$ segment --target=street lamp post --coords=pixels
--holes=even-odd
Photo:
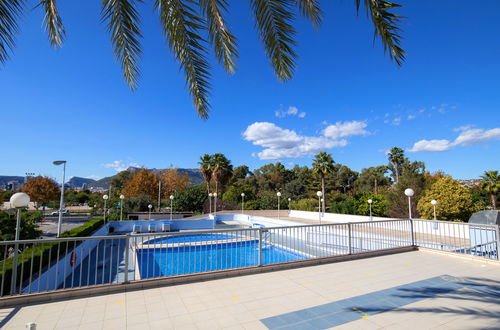
[[[212,212],[212,198],[213,194],[211,193],[208,194],[209,200],[209,214],[213,213]]]
[[[280,202],[281,192],[278,191],[276,195],[277,195],[278,201],[278,219],[280,219]]]
[[[214,194],[213,192],[214,200],[214,216],[216,216],[217,209],[216,211],[217,203],[217,192],[215,192]]]
[[[158,209],[157,207],[158,212],[160,212],[161,202],[161,180],[159,180],[158,193]]]
[[[412,217],[411,202],[411,198],[414,194],[414,190],[410,188],[407,188],[404,192],[405,194],[408,198],[408,202],[409,218],[411,221]]]
[[[373,200],[372,199],[368,199],[368,201],[367,201],[369,205],[369,211],[370,217],[370,221],[372,221],[372,204]]]
[[[242,192],[241,194],[242,200],[242,215],[244,212],[244,201],[245,193]]]
[[[151,213],[152,205],[150,204],[148,205],[149,213],[149,220],[151,220]]]
[[[321,199],[322,193],[321,191],[317,191],[317,193],[316,193],[318,197],[318,207],[319,221],[321,225]]]
[[[123,194],[119,196],[120,200],[120,221],[123,221],[123,201],[125,197]]]
[[[104,204],[104,223],[106,223],[106,219],[107,207],[107,201],[109,197],[109,196],[105,194],[104,196],[103,194]]]
[[[169,197],[171,202],[170,213],[170,220],[174,219],[173,218],[173,201],[174,197],[173,195],[169,195],[171,196]]]
[[[289,213],[290,215],[291,209],[291,198],[288,198]]]
[[[16,284],[17,282],[18,255],[19,245],[17,242],[20,237],[21,210],[23,208],[29,206],[30,197],[24,193],[20,192],[12,195],[10,199],[11,206],[17,209],[17,216],[15,236],[15,241],[16,241],[14,249],[15,249],[14,254],[14,261],[12,269],[11,292],[13,295],[17,290]]]
[[[431,200],[431,205],[432,203],[433,207],[434,220],[437,220],[436,213],[436,206],[438,202],[435,200]]]
[[[61,233],[62,219],[62,211],[64,207],[64,195],[65,181],[65,177],[66,161],[64,160],[56,160],[58,161],[53,161],[53,164],[57,166],[62,165],[63,165],[63,172],[61,189],[60,204],[58,220],[57,237],[59,237]]]

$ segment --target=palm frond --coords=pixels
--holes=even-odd
[[[296,0],[297,6],[298,4],[299,9],[303,16],[310,20],[314,27],[317,29],[321,23],[322,19],[322,12],[320,7],[319,0]]]
[[[208,97],[210,85],[208,81],[210,77],[210,67],[207,60],[206,40],[199,33],[205,29],[205,22],[192,7],[182,0],[156,0],[155,6],[159,11],[163,32],[168,41],[169,46],[184,72],[186,82],[199,116],[203,119],[208,119],[209,106]]]
[[[18,31],[18,20],[22,13],[24,8],[25,2],[24,0],[2,0],[0,3],[0,63],[4,63],[8,60],[9,56],[9,52],[14,48],[15,44],[15,36]]]
[[[64,27],[56,5],[56,0],[41,0],[38,6],[42,6],[45,12],[44,21],[45,28],[48,33],[49,40],[53,48],[57,48],[61,47],[65,36],[65,29]]]
[[[140,70],[138,64],[140,55],[142,54],[140,40],[142,37],[139,26],[140,24],[140,17],[135,6],[135,2],[142,2],[142,0],[103,0],[101,17],[103,21],[107,22],[107,28],[111,35],[111,39],[114,49],[114,53],[117,61],[121,62],[124,78],[132,90],[136,88],[140,74]]]
[[[400,34],[402,31],[399,26],[405,17],[393,13],[391,10],[402,6],[399,4],[383,0],[364,0],[364,2],[367,12],[371,17],[375,30],[375,37],[380,37],[384,46],[384,51],[389,53],[390,58],[398,64],[396,65],[402,65],[405,59],[406,53],[400,46],[402,38]],[[359,12],[361,0],[356,0],[356,7]]]
[[[204,15],[205,15],[209,30],[209,39],[214,49],[217,60],[222,64],[228,73],[233,74],[236,68],[235,60],[238,56],[237,47],[237,41],[235,36],[231,32],[223,17],[223,13],[227,12],[227,7],[228,5],[226,0],[200,0],[200,4]]]
[[[292,78],[296,66],[295,62],[297,55],[294,49],[296,44],[294,39],[296,32],[292,24],[295,17],[291,10],[295,4],[295,0],[252,0],[251,2],[260,36],[264,44],[267,55],[270,59],[275,73],[281,81],[286,81]]]

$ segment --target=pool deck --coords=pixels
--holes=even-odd
[[[335,326],[347,329],[479,329],[500,328],[500,264],[491,263],[422,251],[416,251],[383,256],[223,279],[155,288],[32,305],[0,309],[0,328],[11,329],[24,329],[27,322],[35,322],[39,329],[279,329],[324,329]]]

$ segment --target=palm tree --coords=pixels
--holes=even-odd
[[[233,168],[230,161],[226,158],[224,154],[217,153],[212,156],[213,166],[213,175],[215,183],[215,192],[220,193],[218,192],[219,186],[223,191],[223,186],[228,182],[231,177]]]
[[[210,183],[212,179],[213,173],[213,158],[212,156],[208,154],[204,154],[204,155],[200,157],[200,162],[198,163],[200,166],[200,170],[205,180],[207,188],[207,192],[209,195],[210,191]]]
[[[490,194],[492,206],[494,210],[496,209],[496,205],[497,195],[500,191],[500,175],[498,171],[485,171],[484,175],[480,177],[482,178],[481,186],[484,190]]]
[[[404,161],[404,151],[401,149],[397,147],[392,147],[394,148],[391,148],[388,154],[388,158],[391,166],[390,167],[394,174],[394,179],[395,177],[396,184],[399,183],[399,174],[400,176],[399,170],[401,166],[401,165]]]
[[[331,155],[325,152],[319,152],[315,157],[312,165],[313,167],[313,173],[320,177],[321,189],[323,197],[322,210],[319,211],[325,213],[325,176],[334,172],[335,167],[334,166],[334,161]]]
[[[229,10],[229,0],[154,0],[154,8],[159,17],[162,30],[170,49],[184,73],[186,83],[199,117],[207,119],[210,108],[208,97],[210,88],[211,68],[207,59],[209,52],[207,45],[211,46],[217,60],[230,75],[236,71],[236,61],[238,57],[237,42],[226,21]],[[275,74],[281,82],[292,78],[296,65],[296,17],[297,11],[317,28],[321,24],[322,16],[319,0],[248,0],[254,16],[258,33]],[[139,62],[142,52],[141,18],[137,8],[143,4],[143,0],[102,0],[101,19],[107,26],[116,59],[121,65],[124,78],[132,90],[136,89],[140,74]],[[403,17],[392,12],[401,5],[387,0],[354,0],[357,13],[363,3],[375,29],[375,36],[380,38],[384,46],[384,50],[397,65],[401,65],[405,58],[405,52],[400,46],[400,27]],[[0,63],[5,63],[15,44],[15,37],[19,29],[19,23],[25,12],[29,10],[26,0],[2,0],[0,4]],[[50,44],[55,48],[61,48],[66,34],[55,0],[36,0],[45,13],[44,24],[47,31]]]

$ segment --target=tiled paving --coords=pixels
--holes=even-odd
[[[500,265],[486,263],[425,252],[417,251],[384,256],[224,279],[91,297],[4,309],[0,309],[0,328],[11,329],[24,329],[26,322],[35,322],[40,329],[263,329],[279,327],[268,320],[275,318],[284,318],[293,329],[324,329],[336,325],[340,328],[353,329],[471,329],[500,328]],[[399,290],[407,293],[384,304],[381,303]],[[328,315],[333,317],[321,319],[312,315]]]

